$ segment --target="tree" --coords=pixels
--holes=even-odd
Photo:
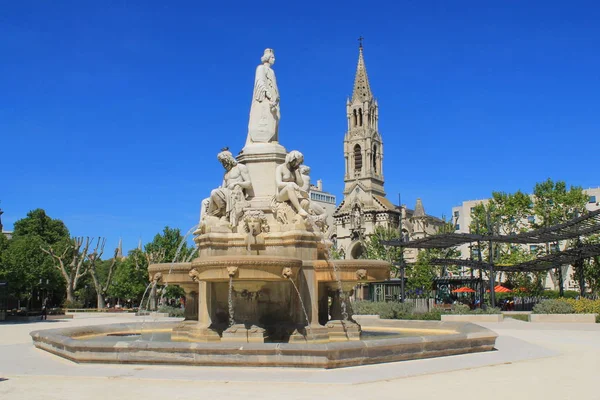
[[[43,241],[49,245],[54,245],[64,240],[69,238],[69,232],[63,221],[57,219],[53,219],[48,216],[43,209],[37,209],[30,211],[27,215],[27,217],[15,222],[13,234],[13,238],[17,238],[27,236],[39,236]]]
[[[364,258],[369,259],[384,260],[393,264],[392,271],[397,272],[397,267],[393,265],[394,263],[398,263],[402,257],[402,250],[400,247],[386,246],[382,242],[400,238],[399,230],[387,228],[380,226],[376,226],[372,235],[368,237],[364,245]]]
[[[44,254],[39,251],[39,247],[46,243],[38,236],[21,236],[8,241],[8,245],[2,253],[2,259],[3,271],[0,272],[0,280],[6,280],[10,282],[9,289],[11,295],[20,300],[30,301],[35,292],[39,296],[42,289],[47,292],[54,292],[59,291],[62,285],[62,280],[55,272],[53,268],[52,263]]]
[[[75,301],[74,291],[76,290],[79,280],[86,274],[87,270],[84,264],[88,251],[90,243],[90,237],[85,238],[85,246],[83,237],[71,239],[63,248],[62,253],[59,249],[55,250],[53,246],[45,244],[39,247],[43,252],[51,256],[54,262],[54,267],[60,272],[64,279],[66,292],[67,302],[71,303]]]
[[[590,290],[593,296],[597,296],[600,291],[600,256],[596,256],[588,259],[581,260],[574,265],[572,278],[578,282],[580,282],[581,290],[581,295],[584,296],[584,287],[587,286]],[[593,235],[583,239],[581,244],[596,244],[600,243],[600,235]],[[580,245],[577,242],[576,245]]]
[[[111,284],[115,266],[117,262],[117,255],[119,251],[118,247],[115,248],[113,257],[109,262],[105,279],[98,274],[97,265],[103,255],[106,239],[104,238],[98,238],[96,246],[92,253],[87,256],[89,261],[88,270],[92,279],[97,296],[97,308],[101,309],[106,306],[104,298]]]
[[[536,220],[533,224],[535,228],[547,227],[565,222],[573,218],[586,212],[586,206],[589,196],[583,192],[583,188],[576,186],[571,186],[568,191],[565,181],[560,181],[554,182],[550,178],[545,181],[535,185],[533,194],[534,198],[534,204],[533,208],[536,216]],[[561,266],[556,269],[555,274],[550,274],[553,281],[558,283],[561,296],[563,295],[563,283],[567,269],[565,266]],[[549,242],[545,244],[546,254],[550,254],[552,249]],[[568,248],[576,243],[570,243],[567,246]],[[560,243],[553,243],[557,248]]]
[[[186,260],[195,250],[185,242],[179,228],[171,228],[167,226],[163,230],[162,234],[157,234],[150,243],[146,244],[145,249],[146,254],[159,254],[164,251],[164,257],[160,260],[156,260],[153,262],[169,262],[182,260]],[[179,254],[177,252],[179,248]]]
[[[29,212],[25,218],[15,222],[12,240],[7,240],[5,236],[0,234],[0,279],[10,281],[9,288],[11,295],[21,300],[30,299],[34,292],[40,296],[40,292],[45,291],[44,295],[53,294],[60,300],[63,294],[60,288],[64,286],[61,276],[53,269],[51,259],[39,251],[40,246],[52,245],[62,249],[65,242],[69,237],[68,229],[61,220],[50,218],[41,208]]]
[[[128,256],[118,264],[114,274],[113,283],[108,289],[107,296],[123,299],[130,300],[134,303],[140,303],[145,290],[148,285],[147,258],[145,254],[140,250],[136,249],[129,252]]]

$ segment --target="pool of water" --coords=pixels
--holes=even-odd
[[[87,340],[95,342],[109,343],[141,341],[148,342],[171,342],[171,332],[160,331],[158,332],[147,331],[142,333],[115,333],[99,335],[76,337],[73,339]],[[361,340],[372,340],[398,338],[408,337],[425,336],[448,334],[449,332],[441,330],[440,331],[430,330],[395,330],[391,331],[375,330],[363,330],[361,336]]]

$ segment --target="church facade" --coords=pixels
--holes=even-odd
[[[345,259],[363,258],[365,242],[374,232],[376,227],[380,226],[387,229],[402,230],[402,235],[409,239],[414,239],[435,233],[443,221],[437,218],[426,215],[421,200],[418,199],[414,210],[395,205],[387,199],[384,187],[383,163],[384,153],[383,141],[378,126],[379,116],[378,103],[371,91],[364,59],[362,43],[359,47],[359,55],[352,96],[346,103],[347,130],[344,139],[344,153],[345,167],[343,199],[333,215],[334,222],[333,237],[338,254]],[[416,257],[416,253],[405,254],[408,263]]]

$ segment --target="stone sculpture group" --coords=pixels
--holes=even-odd
[[[228,148],[224,148],[217,156],[225,170],[222,185],[211,191],[210,197],[204,200],[200,223],[200,232],[206,232],[216,227],[229,229],[232,233],[247,231],[256,235],[260,233],[250,228],[249,220],[261,221],[260,225],[263,232],[269,231],[269,224],[285,225],[299,223],[304,223],[322,232],[327,230],[325,209],[310,199],[310,167],[303,165],[304,159],[303,154],[295,149],[286,153],[283,162],[276,165],[273,177],[276,189],[271,193],[266,193],[254,187],[250,171],[246,165],[235,158]],[[253,157],[264,160],[270,155],[281,153],[282,148],[279,144],[280,95],[278,90],[274,71],[272,68],[275,58],[273,49],[266,49],[261,59],[262,64],[257,67],[250,112],[246,145],[240,154],[259,152],[263,156]],[[252,199],[266,195],[271,197],[268,207],[259,204],[252,205]],[[260,182],[268,178],[269,168],[260,168],[254,172]],[[272,214],[273,218],[267,219],[264,212]]]

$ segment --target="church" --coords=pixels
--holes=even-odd
[[[365,242],[378,226],[388,229],[397,230],[401,227],[403,237],[411,240],[434,234],[444,221],[426,214],[421,200],[417,199],[414,210],[402,205],[394,205],[386,196],[384,185],[383,163],[384,153],[383,140],[378,127],[379,116],[378,103],[371,90],[364,59],[362,42],[359,47],[359,54],[352,96],[346,102],[347,131],[344,138],[344,153],[345,167],[343,199],[333,214],[334,223],[332,239],[340,256],[347,259],[357,259],[363,257]],[[405,251],[405,259],[409,262],[414,261],[416,253]]]

